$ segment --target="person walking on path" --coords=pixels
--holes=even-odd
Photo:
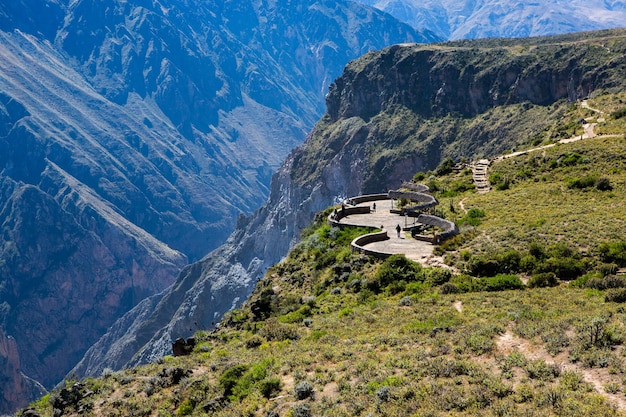
[[[396,229],[397,233],[397,237],[400,238],[401,230],[402,230],[400,225],[398,224],[397,223]]]

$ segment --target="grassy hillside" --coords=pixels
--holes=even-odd
[[[626,341],[625,276],[626,216],[626,141],[623,136],[591,139],[552,147],[493,164],[490,173],[497,189],[480,195],[468,186],[471,176],[466,170],[456,173],[429,173],[425,180],[435,187],[445,214],[463,224],[464,234],[441,249],[456,270],[424,268],[398,255],[381,262],[351,253],[348,243],[363,230],[334,230],[325,224],[323,212],[284,262],[272,267],[243,307],[228,314],[217,332],[196,332],[196,346],[190,356],[169,357],[148,366],[116,372],[105,372],[101,378],[68,382],[66,389],[52,393],[33,405],[42,416],[52,416],[54,407],[64,410],[64,415],[131,416],[444,416],[626,416]],[[604,97],[588,104],[597,106],[620,99]],[[617,129],[618,117],[606,122],[606,128]]]

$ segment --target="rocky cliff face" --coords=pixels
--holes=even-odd
[[[352,3],[301,0],[288,2],[196,0],[134,1],[106,0],[21,0],[0,3],[0,237],[0,303],[3,313],[2,330],[15,339],[24,372],[49,387],[58,382],[117,318],[148,296],[156,294],[172,284],[185,263],[200,259],[226,239],[240,214],[254,212],[268,197],[270,176],[291,149],[300,143],[323,111],[324,93],[348,60],[391,43],[431,39],[379,11]]]
[[[7,336],[0,330],[0,367],[4,370],[0,377],[0,383],[2,387],[0,402],[0,414],[4,415],[10,413],[18,407],[23,405],[23,398],[36,398],[45,394],[45,388],[22,373],[17,345],[14,338]]]
[[[559,109],[568,106],[568,101],[605,89],[623,89],[626,43],[626,31],[612,31],[573,37],[549,38],[527,41],[487,41],[440,45],[434,47],[411,45],[394,46],[365,56],[349,64],[332,86],[327,97],[327,113],[312,131],[304,145],[291,153],[273,178],[269,201],[251,217],[241,218],[235,231],[226,243],[201,261],[185,269],[175,284],[163,293],[140,304],[116,324],[105,340],[96,344],[75,370],[79,374],[97,373],[105,366],[116,368],[149,361],[170,352],[172,340],[215,325],[225,310],[244,301],[268,266],[280,260],[317,212],[345,197],[370,192],[380,192],[395,187],[418,171],[432,169],[446,156],[466,157],[493,155],[528,139],[528,132],[518,130],[529,125],[535,134],[559,117]],[[494,115],[500,108],[505,115],[500,120]],[[111,340],[117,340],[110,350]]]

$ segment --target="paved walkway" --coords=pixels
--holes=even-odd
[[[409,232],[401,231],[399,239],[397,236],[396,227],[399,223],[400,227],[405,227],[405,217],[395,214],[389,213],[392,206],[392,200],[381,200],[376,202],[376,210],[368,214],[355,214],[344,217],[340,220],[341,224],[356,226],[367,226],[379,228],[382,226],[383,230],[388,232],[389,240],[378,242],[374,242],[364,246],[370,249],[381,252],[393,254],[404,254],[407,258],[420,263],[425,266],[440,266],[447,267],[443,262],[443,258],[438,256],[433,255],[434,246],[430,243],[416,240],[411,237]],[[406,226],[409,227],[415,224],[416,218],[406,217]],[[359,204],[356,206],[373,206],[373,202]]]

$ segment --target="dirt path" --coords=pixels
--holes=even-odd
[[[582,375],[584,380],[592,385],[597,392],[606,397],[608,401],[620,410],[626,410],[626,397],[622,394],[614,394],[608,393],[604,387],[609,382],[617,382],[621,387],[621,382],[611,375],[607,368],[594,369],[584,368],[568,361],[568,352],[562,352],[556,356],[551,355],[541,346],[535,345],[529,341],[515,335],[509,328],[505,333],[499,336],[496,340],[496,345],[500,353],[507,354],[517,351],[523,354],[527,359],[531,360],[542,359],[548,364],[556,364],[562,371],[572,371]]]
[[[466,198],[462,199],[459,203],[460,208],[463,210],[464,214],[467,214],[468,212],[468,210],[466,208],[464,202],[465,204],[465,199]]]
[[[580,135],[575,135],[569,138],[562,139],[557,143],[564,144],[575,142],[580,140],[601,137],[615,137],[621,135],[599,135],[595,133],[595,129],[598,123],[584,123],[582,126],[584,132]],[[551,144],[499,156],[494,159],[493,162],[497,162],[522,155],[554,147],[556,143]],[[478,177],[478,181],[474,180],[478,192],[488,192],[492,187],[485,188],[484,183],[487,179],[487,169],[485,169],[485,173]],[[598,114],[597,122],[601,123],[605,121],[604,117],[604,112],[598,109],[593,108],[589,106],[586,100],[583,100],[580,104],[581,107],[592,111]],[[474,170],[473,165],[472,166],[472,170]]]

